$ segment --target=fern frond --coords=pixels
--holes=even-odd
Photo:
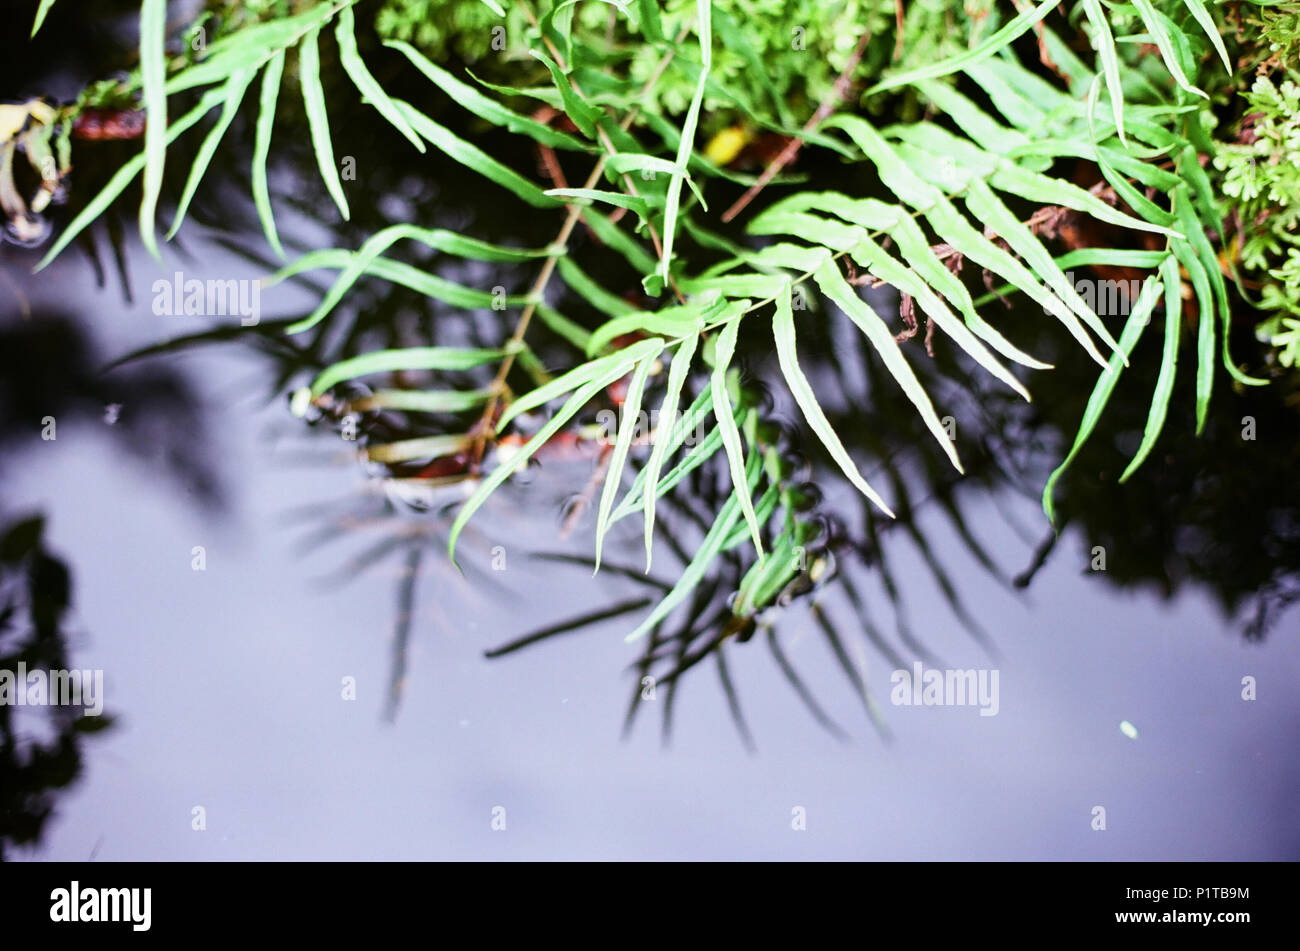
[[[1093,54],[1056,34],[1062,0],[1046,0],[988,20],[988,33],[951,56],[910,62],[884,74],[863,95],[921,102],[925,118],[886,126],[867,118],[873,111],[829,100],[801,127],[798,100],[783,100],[739,19],[703,0],[664,10],[652,0],[623,5],[603,43],[586,43],[577,0],[511,10],[531,23],[517,87],[439,66],[409,43],[388,41],[447,103],[539,150],[553,181],[490,153],[455,121],[389,94],[360,58],[352,0],[330,0],[221,35],[195,60],[166,75],[159,0],[142,0],[141,85],[150,120],[145,146],[67,228],[41,264],[49,262],[142,172],[141,239],[156,253],[152,230],[167,145],[221,105],[191,167],[167,237],[175,236],[254,81],[261,75],[253,145],[252,196],[268,244],[283,259],[266,170],[286,61],[291,49],[320,180],[344,219],[350,215],[326,105],[320,38],[332,21],[342,71],[365,103],[421,152],[431,149],[500,188],[519,213],[560,212],[554,242],[542,248],[513,248],[444,229],[398,224],[381,229],[354,249],[313,250],[275,272],[271,284],[314,269],[337,271],[312,313],[288,326],[288,333],[323,332],[364,280],[387,281],[453,307],[517,309],[500,348],[419,347],[362,353],[326,366],[294,399],[295,412],[329,404],[329,388],[369,375],[411,369],[474,375],[462,390],[441,379],[426,391],[379,390],[349,403],[412,413],[477,413],[441,432],[366,444],[370,460],[398,464],[454,452],[470,459],[464,478],[477,478],[485,457],[496,461],[457,514],[448,537],[449,554],[477,509],[553,437],[620,380],[619,423],[602,457],[606,465],[595,517],[595,567],[602,565],[613,525],[640,514],[649,570],[659,501],[687,478],[716,477],[727,500],[700,523],[703,538],[678,581],[629,637],[642,637],[697,592],[715,558],[754,554],[736,576],[735,610],[751,616],[781,595],[812,529],[796,515],[795,492],[734,362],[746,329],[770,324],[778,369],[799,411],[836,466],[868,502],[892,517],[883,495],[865,479],[805,372],[803,291],[815,287],[869,343],[873,378],[898,389],[958,473],[963,463],[930,394],[939,394],[859,286],[868,281],[895,289],[910,320],[913,303],[956,355],[1028,400],[1023,369],[1051,369],[1005,336],[962,275],[964,261],[982,269],[991,294],[1017,293],[1102,368],[1069,453],[1044,487],[1043,508],[1054,519],[1053,491],[1090,436],[1157,306],[1165,306],[1163,348],[1141,444],[1120,479],[1127,480],[1153,451],[1168,416],[1180,343],[1184,279],[1196,306],[1196,428],[1205,426],[1219,361],[1238,382],[1257,384],[1229,358],[1229,290],[1211,238],[1225,227],[1201,157],[1209,151],[1206,64],[1231,61],[1205,0],[1080,0],[1069,19],[1091,35]],[[763,174],[714,162],[702,140],[716,133],[744,137],[765,129],[880,182],[877,198],[809,188],[779,160]],[[1070,267],[1127,266],[1147,277],[1122,329],[1082,297]],[[536,267],[526,294],[496,294],[441,277],[429,256]],[[734,185],[793,189],[750,218],[743,234],[716,231],[707,200]],[[1087,217],[1105,237],[1096,246],[1060,252],[1050,223]],[[571,360],[548,366],[529,335],[532,317],[575,350]],[[648,453],[637,442],[642,406],[658,397],[659,417]],[[572,124],[562,128],[516,110],[524,100],[546,103]],[[617,293],[629,275],[597,270],[606,259],[629,264],[646,295]],[[1081,187],[1060,171],[1076,161],[1095,169],[1096,187]],[[669,74],[678,104],[665,109],[646,93]],[[1018,50],[1033,32],[1047,70],[1023,61]],[[401,241],[424,249],[415,264],[389,256]],[[885,470],[899,511],[908,502],[897,473]],[[198,104],[168,125],[171,104],[198,96]],[[647,80],[635,56],[647,46],[658,59]],[[586,163],[586,179],[565,184],[569,163]],[[730,56],[754,74],[740,81],[725,65]],[[596,240],[569,253],[582,227]],[[515,391],[513,374],[531,376],[532,388]],[[678,49],[694,30],[700,54]],[[708,114],[717,104],[730,117],[722,124]],[[532,410],[547,420],[529,434]]]
[[[270,199],[266,168],[287,49],[298,47],[300,85],[317,163],[323,182],[345,220],[348,216],[347,203],[336,166],[320,74],[319,35],[324,25],[337,15],[336,33],[345,72],[382,115],[418,147],[422,147],[407,118],[371,77],[355,46],[353,0],[320,3],[300,13],[247,26],[212,41],[195,61],[168,78],[164,47],[166,0],[141,0],[140,82],[147,119],[142,159],[143,194],[139,215],[140,234],[147,251],[158,256],[154,225],[167,148],[197,120],[192,110],[170,127],[167,118],[169,98],[208,86],[199,101],[205,112],[219,102],[223,107],[215,127],[208,133],[191,168],[168,238],[175,234],[215,152],[241,106],[245,92],[259,71],[262,75],[252,163],[252,196],[267,239],[278,257],[284,256],[276,231]],[[71,223],[38,266],[44,267],[109,205],[139,170],[132,161],[121,170],[135,169],[125,181],[113,180],[85,209],[94,213],[80,215]],[[542,196],[542,205],[552,204]]]

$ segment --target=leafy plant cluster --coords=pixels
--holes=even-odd
[[[1275,84],[1268,75],[1260,74],[1245,97],[1248,104],[1238,141],[1221,144],[1214,165],[1223,172],[1224,201],[1237,224],[1235,253],[1248,277],[1260,277],[1258,307],[1274,314],[1260,325],[1260,336],[1280,348],[1278,357],[1283,366],[1295,367],[1300,356],[1300,218],[1300,83],[1289,77]]]
[[[1221,214],[1242,225],[1232,252],[1258,288],[1258,307],[1279,313],[1260,323],[1259,337],[1278,345],[1283,366],[1295,365],[1297,288],[1290,247],[1295,243],[1295,155],[1288,153],[1286,129],[1294,129],[1294,110],[1286,106],[1300,47],[1300,3],[1245,3],[1230,5],[1232,31],[1189,32],[1185,41],[1194,52],[1209,42],[1244,71],[1245,82],[1225,86],[1226,76],[1212,76],[1207,88],[1232,94],[1243,142],[1215,133],[1215,154],[1210,174],[1221,196]],[[743,40],[724,46],[715,56],[714,73],[732,88],[747,88],[749,113],[788,128],[800,105],[820,102],[848,63],[857,31],[865,28],[879,38],[849,73],[855,78],[876,74],[892,61],[920,63],[952,55],[977,35],[993,4],[934,0],[900,6],[892,0],[842,3],[778,3],[741,0],[730,13],[746,26]],[[497,61],[517,70],[528,58],[526,43],[518,42],[501,51],[492,48],[492,28],[505,23],[507,37],[523,37],[527,19],[513,6],[503,20],[479,0],[432,4],[426,0],[389,0],[376,18],[381,34],[411,42],[436,61],[450,53],[489,69]],[[1120,70],[1141,77],[1151,50],[1141,42],[1147,14],[1140,5],[1114,4],[1083,5],[1085,29],[1100,41],[1108,82],[1118,81]],[[756,125],[724,99],[709,100],[708,133],[721,137],[739,120],[741,143],[751,140]],[[691,84],[668,77],[651,92],[657,109],[680,113],[689,101]],[[622,25],[612,7],[593,2],[582,7],[583,25],[597,35]],[[690,19],[690,0],[679,0],[666,6],[662,19],[671,33]],[[641,47],[629,64],[634,76],[646,76],[653,68],[655,51]],[[1210,7],[1198,4],[1187,7],[1202,26],[1215,23]],[[1110,64],[1104,28],[1120,38]],[[970,38],[954,26],[963,21],[974,23]],[[729,138],[710,140],[725,150]],[[797,28],[803,44],[789,42]]]
[[[344,218],[348,216],[321,80],[323,39],[332,30],[339,63],[360,95],[417,150],[434,149],[517,199],[521,213],[556,215],[556,237],[545,247],[521,248],[415,223],[394,223],[355,249],[313,250],[276,273],[276,281],[323,268],[338,274],[317,308],[286,331],[320,340],[349,291],[363,280],[390,281],[467,310],[508,308],[514,327],[495,348],[436,345],[369,351],[325,367],[292,401],[300,415],[350,380],[420,370],[442,381],[432,390],[394,387],[367,396],[367,404],[430,421],[436,432],[367,449],[371,458],[389,463],[466,456],[476,486],[450,526],[450,552],[474,513],[537,452],[615,387],[623,419],[608,454],[596,509],[596,564],[610,528],[627,516],[641,519],[649,566],[658,503],[688,475],[716,458],[732,484],[677,583],[629,636],[644,636],[690,596],[720,552],[751,544],[754,564],[737,591],[737,610],[756,612],[788,585],[806,529],[773,445],[741,396],[739,350],[745,345],[769,348],[806,425],[847,480],[887,515],[891,507],[846,449],[805,369],[800,326],[830,319],[827,302],[854,324],[957,472],[962,466],[955,442],[912,365],[925,357],[916,314],[926,319],[925,350],[942,346],[1029,400],[1024,371],[1051,368],[1014,341],[1024,326],[995,326],[991,300],[1017,294],[1043,313],[1101,371],[1072,448],[1044,488],[1043,507],[1053,517],[1055,483],[1103,419],[1106,403],[1142,337],[1158,337],[1162,358],[1141,443],[1120,478],[1127,480],[1150,455],[1165,424],[1181,359],[1190,351],[1198,430],[1206,421],[1217,375],[1255,386],[1229,353],[1233,300],[1222,254],[1223,194],[1212,177],[1217,119],[1210,92],[1231,83],[1233,64],[1214,14],[1201,0],[994,4],[968,13],[943,4],[907,16],[898,42],[894,5],[715,3],[483,3],[471,18],[495,17],[531,68],[509,85],[441,65],[404,39],[386,42],[430,83],[427,93],[525,141],[551,162],[549,183],[383,89],[359,54],[354,0],[272,6],[168,65],[164,0],[142,0],[140,90],[149,121],[143,149],[62,233],[44,260],[52,259],[139,175],[141,234],[154,252],[159,185],[170,143],[215,113],[167,234],[175,233],[217,147],[258,80],[252,176],[253,199],[270,245],[282,257],[265,167],[291,51],[322,181]],[[712,148],[707,132],[741,121],[784,136],[791,146],[844,163],[869,190],[815,187],[774,163],[761,178],[735,168]],[[527,291],[506,296],[451,280],[389,254],[402,241],[454,258],[536,269]],[[1066,273],[1076,268],[1118,268],[1141,277],[1141,291],[1119,323],[1097,313]],[[445,52],[451,33],[421,36],[422,7],[390,3],[388,29]],[[727,228],[719,206],[742,187],[777,198],[764,206],[732,205],[744,228]],[[898,295],[903,329],[860,293],[863,285],[890,285]],[[570,247],[576,228],[588,230],[606,251],[599,273]],[[605,284],[612,261],[641,277],[638,296]],[[648,447],[634,446],[637,419],[657,405],[659,425]],[[1061,245],[1066,224],[1086,221],[1098,240]],[[807,15],[811,46],[785,48],[797,15]],[[565,364],[544,361],[539,336],[571,347]],[[954,26],[943,33],[905,34],[916,15]],[[574,184],[556,177],[555,168],[579,171]],[[174,118],[173,104],[198,101]]]
[[[863,30],[876,38],[869,53],[850,70],[853,79],[877,72],[893,59],[921,62],[957,52],[964,39],[951,30],[957,17],[986,15],[989,4],[934,0],[899,5],[895,0],[739,0],[714,7],[719,39],[710,70],[716,84],[707,101],[709,115],[721,127],[732,121],[794,125],[794,117],[815,108],[853,59],[853,50]],[[528,18],[522,6],[507,4],[501,17],[480,0],[387,0],[375,19],[381,37],[409,42],[435,63],[455,58],[468,62],[477,74],[494,80],[529,75],[529,84],[550,78],[529,55]],[[642,83],[656,71],[659,50],[641,43],[635,20],[626,13],[637,5],[594,2],[578,5],[573,15],[589,52],[579,48],[578,70],[589,64],[622,71]],[[688,107],[695,85],[687,73],[672,70],[647,89],[646,107],[653,112],[680,114]],[[656,14],[665,36],[676,37],[689,30],[695,16],[694,0],[668,0]],[[901,43],[894,42],[895,27],[901,15],[905,22]]]

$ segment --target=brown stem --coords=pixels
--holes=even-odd
[[[844,97],[851,82],[851,74],[860,61],[870,39],[870,33],[865,31],[860,38],[851,57],[831,90],[823,100],[816,111],[804,126],[802,132],[807,135],[828,116]],[[794,159],[802,146],[804,138],[793,138],[776,158],[769,164],[760,177],[722,216],[721,220],[726,223],[734,219],[784,167]]]
[[[532,317],[557,264],[558,253],[551,253],[546,259],[529,292],[529,301],[522,311],[506,348],[506,353],[491,386],[492,394],[483,413],[473,428],[472,458],[474,467],[481,462],[501,397],[506,389],[506,380],[514,362],[516,352],[520,349]],[[560,248],[565,247],[581,214],[582,205],[569,204],[565,219],[553,244]],[[642,95],[647,94],[670,64],[674,54],[670,51],[660,61],[642,89]],[[608,153],[599,158],[584,184],[584,188],[593,188],[603,173],[608,157]],[[629,129],[640,108],[634,106],[620,124],[622,130]],[[686,37],[687,29],[683,30],[674,46]],[[606,147],[614,151],[610,142]]]
[[[904,26],[905,13],[904,4],[904,0],[897,0],[896,5],[896,43],[892,58],[896,62],[901,57],[904,47],[904,39],[905,35]]]

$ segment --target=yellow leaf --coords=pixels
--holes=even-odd
[[[714,135],[705,148],[705,157],[711,162],[719,166],[725,166],[732,162],[752,138],[752,134],[738,126],[732,126],[721,131]]]

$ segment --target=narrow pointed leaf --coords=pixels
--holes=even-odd
[[[742,315],[738,315],[724,323],[716,341],[715,365],[711,380],[715,414],[727,455],[734,493],[738,495],[742,511],[749,528],[753,544],[761,559],[764,553],[760,529],[745,477],[744,452],[739,431],[731,411],[731,403],[727,386],[727,374],[736,344]]]
[[[31,32],[30,37],[35,37],[42,25],[48,13],[54,4],[55,0],[41,0]]]
[[[1202,28],[1215,49],[1229,74],[1233,73],[1233,67],[1218,29],[1203,0],[1183,0],[1183,1]]]
[[[1138,468],[1148,456],[1155,444],[1164,424],[1175,380],[1181,321],[1181,300],[1177,291],[1180,284],[1176,259],[1171,254],[1160,267],[1161,276],[1151,280],[1162,280],[1165,288],[1166,321],[1161,365],[1154,390],[1142,441],[1136,454],[1119,478],[1119,483],[1124,483]]]
[[[1110,362],[1100,375],[1089,398],[1083,418],[1071,449],[1066,457],[1052,473],[1045,484],[1042,496],[1042,507],[1049,521],[1055,524],[1056,516],[1053,494],[1056,484],[1072,462],[1094,429],[1108,401],[1124,365],[1127,355],[1131,353],[1147,323],[1162,290],[1161,281],[1153,279],[1147,281],[1129,315],[1120,339],[1120,349],[1112,355]]]
[[[790,391],[810,427],[824,445],[831,457],[854,486],[892,519],[894,514],[875,490],[867,483],[822,410],[818,400],[798,362],[795,328],[790,290],[777,298],[773,322],[773,332],[779,364]]]
[[[344,270],[311,315],[287,328],[289,333],[300,333],[316,325],[336,307],[360,277],[367,273],[377,273],[374,262],[398,240],[412,239],[432,247],[486,260],[523,260],[551,253],[549,249],[541,251],[515,250],[468,238],[440,229],[424,229],[414,225],[398,224],[381,230],[366,241],[358,251],[350,256]],[[461,298],[466,306],[490,306],[493,302],[491,294],[465,287],[466,294]],[[306,269],[301,261],[273,275],[270,283],[277,283],[286,277]],[[455,285],[434,275],[428,275],[429,281],[440,283],[451,289]],[[307,262],[321,261],[321,266],[325,266],[319,252],[312,252]]]
[[[155,215],[162,186],[166,151],[168,142],[167,127],[166,56],[164,46],[166,23],[166,0],[143,0],[140,15],[140,66],[142,97],[146,115],[144,142],[145,165],[142,181],[142,199],[139,211],[139,227],[144,246],[154,258],[160,259],[155,230]]]
[[[335,162],[323,89],[320,76],[320,65],[318,41],[320,31],[318,26],[307,33],[299,47],[300,82],[311,139],[321,177],[345,221],[351,216]]]
[[[427,140],[451,158],[512,192],[534,207],[545,208],[562,206],[562,201],[546,196],[539,186],[422,114],[408,103],[395,99],[394,103],[413,128]]]
[[[847,283],[834,262],[827,262],[818,269],[813,278],[822,290],[864,333],[882,359],[887,369],[919,412],[926,425],[944,450],[952,464],[960,472],[964,472],[955,448],[926,393],[902,354],[893,334],[883,320],[858,295],[855,289]]]
[[[592,202],[602,202],[631,210],[643,220],[648,220],[650,216],[650,206],[646,198],[613,191],[584,188],[557,188],[545,190],[544,195],[566,200],[576,200],[576,203],[586,205]]]
[[[636,366],[630,381],[620,410],[621,420],[614,446],[610,454],[606,475],[598,510],[596,537],[595,570],[599,570],[605,535],[609,527],[609,517],[620,487],[623,472],[632,441],[638,427],[640,411],[647,378],[651,368],[663,348],[663,340],[656,339],[657,346],[649,348]]]
[[[1196,384],[1196,434],[1200,436],[1208,417],[1208,408],[1213,389],[1217,353],[1215,347],[1215,325],[1216,317],[1208,277],[1203,266],[1188,243],[1184,241],[1171,241],[1170,249],[1187,273],[1198,303],[1197,324],[1197,350],[1198,358]]]
[[[502,483],[518,470],[562,427],[605,385],[599,378],[580,387],[558,411],[516,452],[506,461],[498,465],[460,509],[449,532],[448,543],[448,555],[454,565],[456,543],[465,526],[473,515]]]
[[[341,64],[362,95],[375,109],[422,153],[426,150],[424,143],[411,128],[382,87],[371,74],[358,50],[355,34],[355,19],[351,6],[345,6],[339,11],[336,32]]]
[[[484,120],[510,131],[526,135],[543,145],[571,150],[587,150],[592,147],[570,135],[508,109],[492,98],[483,94],[478,88],[462,81],[429,60],[407,43],[400,41],[388,41],[385,45],[403,52],[421,72],[459,104]]]
[[[375,373],[418,370],[459,371],[467,370],[501,358],[505,351],[494,349],[439,347],[425,347],[374,351],[333,364],[319,374],[310,387],[312,396],[318,396],[340,382]]]
[[[645,619],[624,639],[629,643],[639,639],[656,626],[690,594],[703,578],[709,565],[721,550],[733,527],[741,518],[740,497],[751,492],[761,470],[759,458],[756,454],[750,461],[747,487],[744,491],[730,494],[689,564],[685,568],[674,587]]]
[[[1123,94],[1120,79],[1118,57],[1112,33],[1104,11],[1099,0],[1083,0],[1083,7],[1095,32],[1095,43],[1102,66],[1118,136],[1123,143],[1125,139],[1124,128],[1124,107]]]
[[[1092,309],[1056,265],[1048,251],[1031,231],[1017,219],[983,182],[973,181],[965,198],[968,208],[1004,239],[1047,284],[1067,306],[1113,350],[1118,348],[1117,342]]]
[[[353,408],[364,411],[373,409],[431,413],[459,413],[481,406],[491,398],[493,391],[488,388],[469,390],[379,390],[350,404]]]
[[[270,58],[263,73],[259,99],[259,113],[256,125],[251,177],[251,189],[257,213],[267,240],[277,257],[283,261],[285,254],[278,235],[270,199],[268,176],[268,158],[285,58],[284,50],[280,49]]]
[[[842,127],[875,164],[883,181],[900,199],[923,213],[943,240],[964,256],[1005,278],[1059,320],[1101,367],[1108,365],[1075,314],[1058,296],[1045,289],[1033,271],[975,229],[938,188],[923,180],[897,156],[875,129],[859,117],[840,114],[827,119],[826,125]]]
[[[666,457],[670,457],[690,440],[691,444],[686,456],[666,475],[661,478],[653,494],[656,499],[662,496],[687,474],[721,448],[721,434],[715,427],[702,439],[695,439],[705,421],[712,416],[712,395],[710,387],[705,386],[692,404],[675,423],[667,439]],[[644,508],[646,501],[645,490],[648,471],[641,469],[627,493],[611,517],[611,524]]]
[[[192,166],[170,229],[165,237],[170,240],[180,228],[193,197],[225,133],[234,119],[246,91],[253,78],[253,73],[248,70],[241,70],[231,76],[223,89],[224,102],[222,111],[216,123],[205,138]]]
[[[652,562],[653,534],[659,477],[670,447],[671,436],[676,425],[680,397],[699,339],[697,335],[688,335],[679,345],[672,358],[665,392],[660,406],[651,455],[643,471],[645,476],[644,539],[646,558],[646,573],[650,571]]]
[[[497,424],[497,431],[501,432],[519,414],[540,406],[594,380],[606,385],[623,376],[651,349],[661,343],[655,340],[643,340],[614,354],[586,362],[516,399],[501,416]]]
[[[1208,95],[1190,83],[1181,65],[1174,47],[1174,39],[1171,35],[1170,29],[1172,25],[1165,16],[1155,9],[1149,0],[1130,0],[1140,15],[1166,66],[1178,85],[1189,93],[1208,99]]]

